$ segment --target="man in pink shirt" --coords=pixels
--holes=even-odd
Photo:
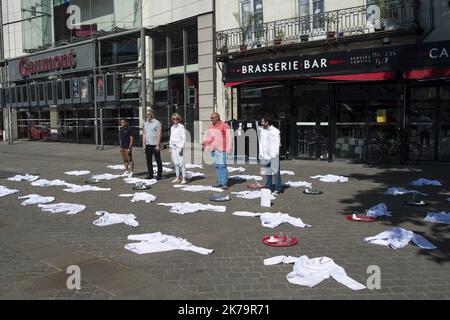
[[[211,120],[212,124],[208,127],[206,136],[203,145],[203,149],[207,148],[211,151],[211,155],[214,159],[216,169],[217,181],[217,185],[214,187],[219,187],[225,190],[228,189],[227,183],[228,181],[228,175],[226,163],[227,153],[231,153],[232,143],[232,134],[230,126],[221,120],[220,115],[215,112],[211,114]]]

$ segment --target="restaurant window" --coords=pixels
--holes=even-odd
[[[167,47],[166,36],[164,35],[158,35],[153,38],[153,42],[154,62],[154,68],[157,69],[162,69],[167,68]]]
[[[21,91],[22,91],[21,87],[16,87],[16,91],[17,93],[16,95],[17,99],[17,103],[20,104],[22,103],[22,96]]]
[[[174,67],[183,66],[184,62],[183,57],[183,32],[180,32],[180,30],[176,30],[178,31],[174,31],[169,34],[170,44],[170,67]]]
[[[24,105],[26,103],[28,103],[28,88],[26,85],[22,87],[22,93],[23,101]]]
[[[187,37],[187,64],[197,64],[198,62],[198,35],[197,26],[193,25],[195,26],[190,26],[185,29]]]
[[[105,66],[108,65],[114,64],[114,43],[111,41],[102,41],[101,43],[100,41],[101,49],[101,64]]]
[[[47,98],[49,102],[49,104],[53,104],[53,83],[51,82],[49,82],[46,84],[47,88]]]
[[[121,99],[137,99],[139,98],[140,88],[140,78],[126,77],[125,76],[121,78]]]

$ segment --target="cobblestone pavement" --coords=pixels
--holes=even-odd
[[[268,210],[260,208],[258,200],[233,199],[226,203],[227,213],[204,212],[184,215],[170,213],[169,208],[145,203],[133,203],[117,194],[132,192],[131,187],[119,179],[101,183],[102,187],[112,187],[112,192],[65,193],[62,187],[36,188],[25,182],[11,182],[4,178],[17,174],[33,173],[48,179],[62,179],[82,185],[86,177],[66,177],[63,172],[71,170],[90,170],[94,173],[118,173],[105,167],[110,164],[120,164],[120,155],[114,146],[98,152],[93,145],[18,142],[14,145],[0,144],[0,185],[20,189],[20,194],[0,198],[0,299],[330,299],[450,299],[450,226],[423,222],[427,211],[449,211],[450,173],[448,164],[425,164],[418,166],[400,166],[395,163],[377,168],[343,162],[330,163],[317,161],[282,161],[282,170],[295,170],[296,176],[283,176],[283,180],[308,181],[325,193],[320,196],[303,195],[301,188],[287,188]],[[285,277],[292,269],[292,265],[263,266],[263,259],[281,254],[296,256],[306,255],[310,257],[329,256],[357,281],[366,285],[368,265],[378,265],[381,269],[381,289],[354,292],[330,279],[312,288],[289,284]],[[216,250],[212,255],[205,256],[190,252],[176,251],[139,255],[124,249],[128,235],[158,231],[182,237],[196,245]],[[423,250],[412,244],[399,250],[363,243],[362,238],[376,234],[394,225],[420,233],[439,248],[435,250]],[[71,216],[43,213],[35,206],[21,206],[17,197],[32,193],[56,196],[56,201],[85,204],[88,208],[83,213]],[[409,196],[391,197],[382,194],[389,187],[408,187],[408,182],[420,177],[442,180],[444,187],[420,187],[427,194],[428,207],[407,207],[403,203]],[[231,212],[238,211],[286,212],[313,226],[309,229],[301,229],[285,224],[273,229],[261,227],[259,219],[233,216]],[[152,187],[149,192],[159,197],[157,202],[195,202],[208,203],[210,192],[191,193],[173,189],[170,183],[172,175]],[[356,223],[345,220],[346,210],[363,210],[380,202],[386,202],[394,217],[372,223]],[[97,209],[120,213],[135,213],[141,226],[132,228],[123,224],[97,228],[93,223]],[[272,248],[261,243],[262,236],[289,231],[299,239],[299,245],[287,248]],[[71,265],[79,265],[81,270],[81,290],[68,290],[66,268]],[[318,174],[336,174],[349,176],[349,183],[333,184],[318,182],[309,177]],[[142,148],[134,150],[137,174],[145,175],[145,163]],[[204,170],[193,170],[207,173],[207,178],[190,183],[211,185],[215,182],[214,167],[206,166]],[[246,174],[259,174],[259,166],[246,164]],[[246,191],[246,183],[235,183],[229,191]],[[169,154],[164,150],[163,159],[169,162]]]

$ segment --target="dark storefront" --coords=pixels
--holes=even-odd
[[[281,128],[285,154],[291,157],[328,160],[339,159],[360,160],[363,145],[368,141],[377,138],[385,145],[388,152],[401,139],[419,143],[422,150],[421,160],[450,161],[450,63],[450,42],[428,43],[430,44],[397,46],[329,53],[315,56],[288,57],[256,61],[228,62],[225,67],[224,80],[226,86],[237,87],[238,99],[238,119],[244,121],[255,121],[264,111],[273,114],[276,126]]]
[[[118,145],[119,141],[118,131],[121,119],[127,119],[139,137],[139,112],[141,84],[138,63],[139,58],[138,38],[141,32],[125,36],[111,37],[60,48],[43,53],[23,57],[8,61],[8,81],[9,86],[6,90],[6,106],[16,108],[18,138],[27,140],[54,141],[77,143],[90,143]],[[139,139],[135,139],[136,145],[140,144]]]

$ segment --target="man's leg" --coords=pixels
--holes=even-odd
[[[281,170],[280,166],[280,162],[279,158],[273,158],[271,162],[271,169],[273,176],[274,174],[275,182],[275,191],[280,192],[281,192],[282,185],[281,176],[280,170]]]
[[[157,164],[157,177],[160,178],[162,177],[162,163],[160,150],[154,150],[155,160]]]
[[[153,155],[153,150],[154,146],[146,145],[145,150],[146,158],[148,173],[147,177],[152,180],[154,176],[153,171],[153,165],[152,161]]]
[[[226,186],[228,182],[228,175],[227,166],[226,162],[227,156],[226,152],[223,152],[221,157],[223,161],[221,171],[222,186]]]
[[[268,163],[264,163],[263,166],[264,180],[265,184],[264,188],[269,189],[271,189],[272,185],[272,176],[271,167],[270,169],[271,164],[269,161]]]
[[[216,173],[216,181],[217,185],[220,185],[220,170],[219,168],[220,162],[217,157],[217,153],[216,151],[212,151],[211,154],[211,156],[214,160],[215,167]]]
[[[176,178],[179,178],[180,174],[179,158],[176,150],[172,149],[171,151],[172,161],[174,163],[176,175]]]
[[[132,170],[129,170],[130,173],[134,172],[134,162],[132,156],[132,152],[130,148],[130,151],[127,153],[125,154],[127,155],[128,167],[128,168]]]
[[[125,168],[126,171],[129,172],[129,167],[128,158],[126,154],[125,149],[121,148],[120,149],[120,153],[122,157],[122,158]]]

